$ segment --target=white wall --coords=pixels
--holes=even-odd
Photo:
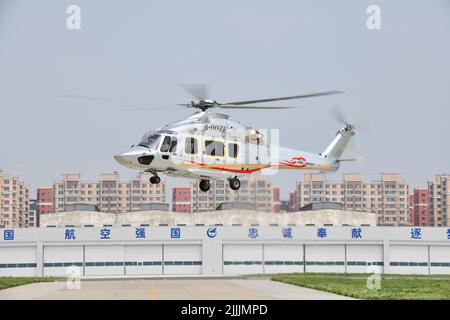
[[[295,244],[265,244],[264,247],[264,273],[280,273],[299,272],[303,272],[304,268],[303,264],[304,262],[303,256],[304,252],[303,249],[303,245]]]
[[[67,271],[67,267],[73,265],[82,267],[84,260],[84,247],[80,245],[64,246],[54,246],[48,245],[43,248],[44,272],[44,276],[68,276]]]
[[[432,274],[450,274],[450,246],[430,246],[430,263],[431,261],[430,272]]]
[[[345,249],[344,245],[330,244],[326,245],[322,244],[318,245],[305,245],[305,272],[345,272]]]
[[[395,274],[428,274],[428,246],[424,245],[392,245],[390,248],[390,263],[389,272]]]
[[[119,275],[125,275],[124,256],[125,258],[124,250],[124,246],[116,245],[86,245],[85,248],[85,275],[88,276]]]
[[[223,247],[223,260],[224,264],[223,269],[223,273],[228,275],[243,274],[263,274],[263,267],[262,263],[263,259],[263,251],[262,244],[224,244]]]
[[[162,259],[163,245],[126,245],[125,248],[125,275],[162,275],[162,268],[163,257]]]
[[[1,247],[0,245],[0,265],[3,265],[0,268],[0,276],[35,276],[36,272],[36,267],[32,267],[36,262],[36,246],[19,246]]]
[[[202,250],[201,245],[183,244],[168,244],[170,245],[165,244],[163,250],[164,264],[164,268],[163,272],[167,275],[197,275],[202,273]]]
[[[383,263],[383,250],[382,245],[364,244],[350,244],[346,246],[346,251],[347,273],[368,273],[368,266],[374,266],[379,267],[375,270],[383,270],[383,265],[379,265]]]
[[[352,238],[352,227],[327,227],[327,238],[317,238],[317,227],[292,227],[291,236],[286,237],[282,226],[262,227],[251,227],[258,229],[257,237],[249,237],[249,227],[217,227],[217,233],[212,236],[207,233],[208,226],[180,227],[180,238],[171,238],[171,227],[146,227],[146,237],[138,238],[134,227],[111,228],[110,239],[100,239],[101,228],[75,228],[75,239],[65,239],[65,229],[52,228],[44,229],[14,229],[14,239],[5,240],[0,229],[0,276],[65,276],[68,266],[75,264],[80,265],[83,276],[191,275],[230,275],[296,272],[338,272],[366,273],[369,265],[375,264],[386,273],[405,274],[450,274],[450,241],[447,237],[447,228],[422,228],[421,238],[411,239],[411,227],[362,227],[362,238]]]

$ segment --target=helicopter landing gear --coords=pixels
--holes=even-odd
[[[240,188],[241,184],[240,180],[236,177],[234,178],[233,178],[229,180],[230,186],[232,190],[238,190]]]
[[[199,187],[201,191],[205,192],[209,191],[210,187],[210,183],[209,180],[201,180],[199,184]]]
[[[151,184],[159,184],[161,182],[161,178],[157,175],[152,176],[150,179],[149,178]]]

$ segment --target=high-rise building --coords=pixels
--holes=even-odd
[[[273,194],[272,197],[273,205],[272,212],[280,212],[281,207],[280,192],[280,187],[278,186],[274,186],[272,189]]]
[[[429,196],[428,189],[424,188],[415,188],[410,196],[410,217],[411,225],[418,226],[430,226],[429,211]]]
[[[178,212],[185,212],[190,213],[191,211],[191,198],[192,188],[190,187],[174,187],[172,190],[172,210]]]
[[[120,175],[116,172],[102,174],[100,181],[89,181],[81,180],[81,174],[65,174],[61,175],[61,179],[53,183],[53,206],[55,212],[63,212],[68,205],[86,204],[96,206],[103,212],[111,212],[113,213],[145,210],[149,204],[161,203],[165,203],[165,186],[164,182],[157,184],[150,184],[149,179],[152,175],[149,173],[139,173],[135,179],[129,180],[120,180]]]
[[[434,226],[450,226],[450,218],[449,214],[450,210],[450,174],[441,174],[435,176],[435,181],[428,181],[429,203],[429,208],[430,224]]]
[[[53,205],[53,188],[39,188],[36,190],[37,208],[37,212],[39,216],[43,214],[53,213],[54,212]]]
[[[240,189],[235,191],[230,188],[227,180],[212,180],[210,189],[207,193],[200,190],[198,181],[193,181],[190,187],[186,187],[190,190],[190,212],[203,212],[215,210],[220,204],[227,203],[241,203],[246,204],[258,211],[275,212],[279,212],[280,208],[279,187],[275,187],[268,181],[267,176],[254,174],[242,180]],[[183,204],[185,207],[173,206],[173,210],[178,211],[177,207],[183,212],[188,205],[184,196],[180,203],[177,197],[182,197],[179,192],[187,192],[177,187],[173,192],[173,200],[174,204]]]
[[[297,195],[296,191],[291,191],[289,194],[289,212],[294,212],[298,210],[297,201]]]
[[[410,225],[409,208],[409,185],[402,178],[400,174],[391,174],[385,173],[381,174],[380,180],[367,182],[363,181],[362,174],[356,173],[344,173],[343,177],[343,181],[328,181],[325,174],[319,173],[304,174],[304,181],[297,181],[296,190],[296,211],[302,207],[311,203],[324,202],[337,202],[342,204],[344,210],[367,212],[373,212],[378,214],[378,225]]]
[[[30,199],[32,200],[29,200],[29,210],[28,227],[30,228],[34,228],[39,227],[39,217],[37,207],[38,207],[37,202],[38,201],[34,199]]]
[[[16,176],[6,176],[2,170],[0,170],[0,228],[20,228],[28,227],[29,211],[29,187]]]

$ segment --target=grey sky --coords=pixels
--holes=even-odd
[[[365,158],[364,164],[345,164],[339,174],[329,176],[337,180],[344,171],[362,171],[367,179],[377,178],[380,172],[401,172],[413,185],[422,186],[435,174],[450,171],[449,121],[450,117],[450,3],[446,0],[422,1],[220,1],[96,1],[0,0],[0,168],[11,174],[18,174],[34,188],[48,185],[62,173],[79,171],[87,179],[96,179],[100,173],[116,170],[126,179],[136,173],[120,166],[113,160],[113,154],[124,150],[148,130],[188,115],[191,111],[177,108],[175,104],[189,101],[189,97],[176,86],[181,83],[210,83],[214,99],[220,101],[261,98],[326,90],[344,90],[346,94],[338,98],[351,121],[368,114],[374,129],[371,136],[358,135],[355,142]],[[231,117],[258,128],[281,128],[281,145],[320,153],[332,138],[339,126],[323,111],[334,98],[326,97],[290,102],[289,105],[305,105],[304,109],[276,111],[230,111]],[[366,9],[371,3],[381,6],[382,31],[369,31],[366,27]],[[69,31],[66,27],[66,8],[70,3],[81,6],[81,31]],[[294,171],[271,177],[272,182],[281,185],[283,198],[303,174]],[[69,100],[60,98],[64,93],[122,100],[117,102]],[[169,185],[187,185],[187,180],[171,179]],[[126,111],[122,109],[148,107],[149,111]]]

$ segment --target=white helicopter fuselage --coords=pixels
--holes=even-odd
[[[141,142],[125,152],[115,156],[116,161],[125,166],[134,169],[149,172],[154,174],[163,173],[170,176],[183,177],[203,180],[220,179],[233,179],[254,173],[287,169],[294,170],[304,170],[335,171],[339,168],[343,151],[354,132],[352,126],[347,124],[339,130],[332,142],[322,153],[314,153],[280,147],[278,141],[278,131],[270,130],[266,132],[256,130],[229,119],[228,115],[204,111],[193,114],[185,119],[149,132],[143,137]]]

